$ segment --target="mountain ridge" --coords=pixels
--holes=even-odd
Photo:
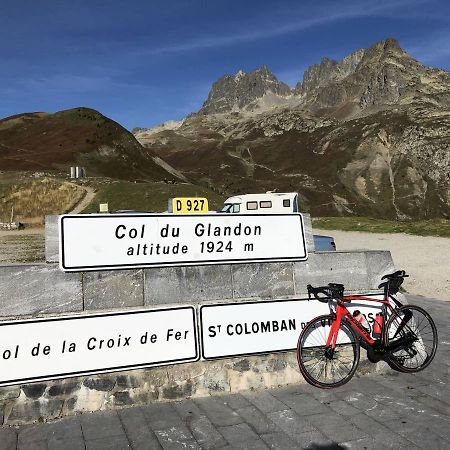
[[[365,49],[358,49],[338,62],[327,58],[306,70],[302,81],[288,91],[266,66],[248,74],[239,72],[233,76],[222,77],[213,84],[210,94],[200,110],[183,119],[175,129],[143,130],[135,134],[140,142],[187,176],[231,194],[272,189],[299,191],[304,208],[318,215],[357,214],[399,218],[450,217],[450,73],[425,66],[406,53],[395,39],[388,38]],[[257,85],[246,91],[249,80]]]

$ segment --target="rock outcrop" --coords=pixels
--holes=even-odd
[[[207,99],[200,110],[198,114],[212,114],[239,111],[244,109],[249,110],[256,107],[258,101],[268,94],[273,94],[277,96],[287,96],[291,94],[291,90],[288,85],[279,81],[270,71],[266,66],[262,66],[254,71],[247,73],[240,71],[234,76],[227,75],[222,77],[214,83]]]

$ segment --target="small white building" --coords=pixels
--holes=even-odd
[[[86,171],[84,167],[74,166],[73,165],[70,169],[70,176],[72,179],[85,178],[86,176]]]

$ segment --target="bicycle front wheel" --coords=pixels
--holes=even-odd
[[[334,315],[324,315],[314,319],[306,325],[299,337],[297,347],[297,358],[300,370],[306,381],[314,386],[324,388],[332,388],[340,386],[349,381],[355,372],[360,358],[360,349],[359,342],[352,328],[344,321],[342,321],[340,327],[337,338],[335,349],[327,348],[326,343],[330,330],[331,326],[335,319]]]
[[[385,340],[387,348],[391,347],[392,349],[388,354],[389,361],[394,368],[402,372],[417,372],[424,369],[430,364],[434,357],[437,349],[438,340],[437,329],[431,317],[425,310],[420,307],[411,305],[404,305],[396,310],[387,323],[385,331]]]

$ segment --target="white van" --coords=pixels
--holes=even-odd
[[[298,193],[276,193],[269,191],[264,194],[247,194],[231,197],[226,200],[222,209],[217,213],[246,214],[264,214],[299,213],[298,202]],[[315,251],[335,251],[336,247],[333,236],[313,235]]]
[[[218,213],[251,214],[269,214],[292,213],[298,213],[298,193],[275,193],[270,191],[263,194],[247,194],[231,197],[225,200],[224,207]]]

